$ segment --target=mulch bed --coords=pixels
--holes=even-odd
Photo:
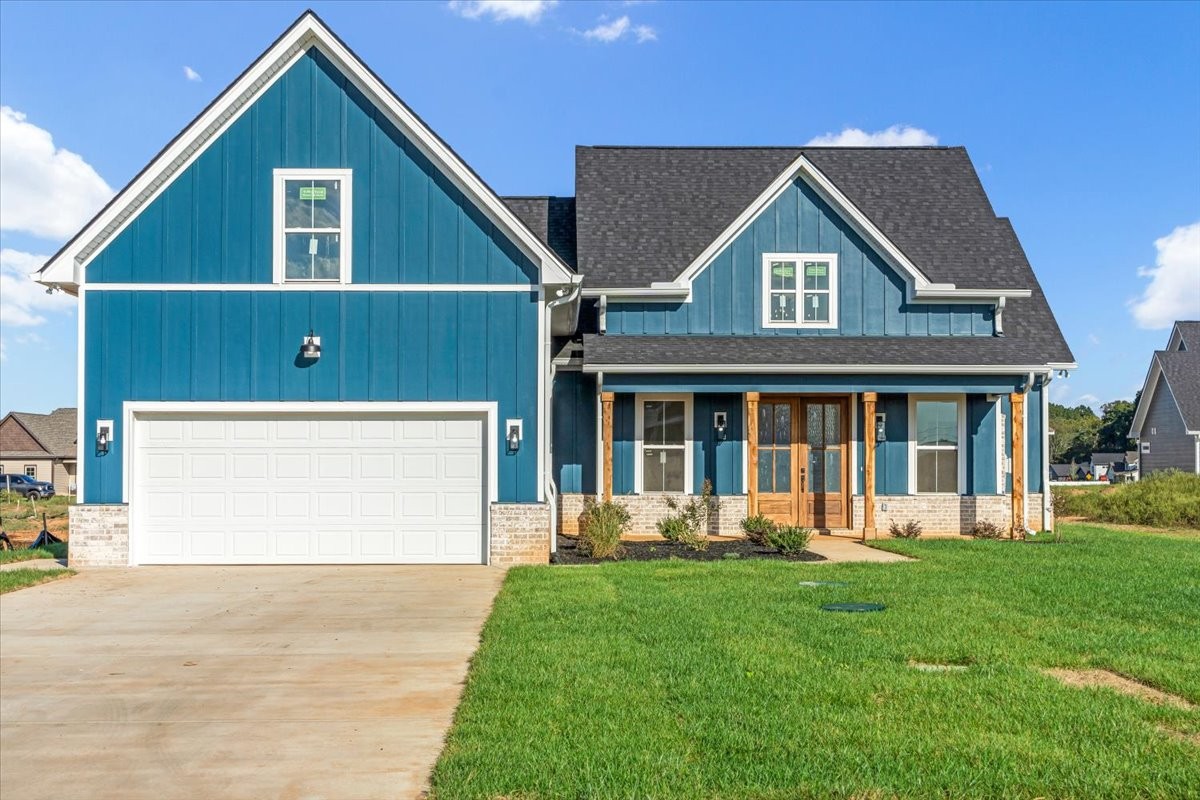
[[[667,541],[627,541],[622,543],[626,552],[621,560],[632,561],[668,560],[672,558],[701,561],[712,561],[742,559],[768,559],[798,562],[820,562],[828,559],[813,552],[805,551],[796,555],[786,556],[771,548],[756,545],[746,540],[712,541],[706,551],[695,551],[681,544]],[[557,552],[551,556],[551,563],[567,565],[604,563],[613,559],[596,559],[583,555],[578,548],[578,539],[560,534],[557,538]]]

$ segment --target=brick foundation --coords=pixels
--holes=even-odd
[[[893,495],[876,497],[876,524],[879,537],[887,537],[890,524],[894,521],[901,525],[911,520],[918,522],[923,528],[922,535],[968,535],[977,521],[989,521],[1006,530],[1011,524],[1011,496],[1005,495],[949,496]],[[1042,495],[1030,493],[1028,497],[1026,525],[1035,530],[1043,530]],[[854,520],[862,520],[864,512],[864,498],[856,495],[853,499]]]
[[[129,510],[126,504],[77,504],[69,507],[69,537],[68,562],[70,567],[126,567],[129,563]]]
[[[958,535],[970,533],[976,521],[987,520],[1005,528],[1011,524],[1011,498],[1006,495],[956,496],[876,496],[876,522],[878,534],[885,537],[892,520],[902,525],[912,519],[923,525],[923,535]],[[656,522],[668,515],[665,495],[621,495],[613,498],[629,510],[632,520],[629,533],[635,535],[656,533]],[[747,497],[742,495],[722,497],[720,511],[710,522],[709,535],[737,536],[741,534],[740,522],[747,514]],[[558,532],[567,535],[578,535],[585,494],[564,494],[559,499]],[[1042,512],[1042,494],[1029,494],[1028,499],[1027,524],[1035,530],[1045,529]],[[853,499],[853,529],[860,530],[864,514],[863,497],[856,495]],[[672,495],[678,500],[686,501],[687,495]],[[881,508],[884,503],[889,507],[886,511]]]
[[[550,523],[549,506],[545,504],[509,504],[493,503],[490,507],[490,564],[498,566],[509,566],[523,564],[547,564],[549,560],[550,544],[549,531]]]
[[[632,518],[629,534],[636,535],[657,534],[656,523],[671,513],[666,503],[668,496],[682,503],[687,501],[688,495],[655,495],[624,495],[613,497],[615,501],[626,507]],[[720,505],[717,513],[710,518],[708,535],[736,536],[741,535],[740,522],[747,516],[747,498],[744,494],[719,497]],[[559,532],[568,535],[575,535],[579,533],[585,495],[579,494],[566,494],[559,497]]]

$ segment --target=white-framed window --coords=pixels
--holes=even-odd
[[[909,402],[909,474],[910,494],[963,494],[966,488],[965,413],[965,395],[911,395]]]
[[[636,434],[635,491],[639,493],[692,493],[692,396],[688,394],[640,394],[635,396],[635,430]]]
[[[836,254],[804,253],[764,253],[762,264],[762,325],[767,328],[836,328],[838,317],[838,258]]]
[[[37,469],[36,465],[24,465],[24,472],[25,476],[36,480],[37,476]]]
[[[352,175],[350,169],[276,169],[274,173],[274,282],[349,283],[351,271],[351,235]]]

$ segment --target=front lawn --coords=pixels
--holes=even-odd
[[[68,546],[67,542],[61,542],[34,549],[20,546],[12,550],[0,550],[0,564],[45,559],[56,559],[63,560],[67,558]]]
[[[4,570],[0,571],[0,594],[26,588],[75,574],[74,570],[64,569],[48,569],[20,568],[22,569]]]
[[[911,563],[811,565],[768,561],[618,563],[574,568],[512,569],[484,631],[462,703],[433,779],[435,798],[623,798],[1010,797],[1101,798],[1193,796],[1200,777],[1200,711],[1152,703],[1105,689],[1069,688],[1041,671],[1048,667],[1106,668],[1198,704],[1200,697],[1200,538],[1136,534],[1066,525],[1062,544],[1000,541],[885,541],[881,546],[919,558]],[[876,600],[889,606],[883,613],[822,613],[821,603]],[[967,665],[965,670],[925,671],[909,663]],[[800,586],[814,580],[847,582],[847,586]]]

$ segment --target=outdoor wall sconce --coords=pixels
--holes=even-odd
[[[877,443],[887,442],[886,431],[886,412],[879,412],[875,414],[875,439]]]
[[[506,445],[508,453],[512,454],[518,452],[523,435],[523,421],[520,419],[508,419],[506,422]]]
[[[311,328],[308,335],[304,337],[300,351],[300,357],[307,359],[316,360],[320,358],[321,351],[320,338],[315,336]]]
[[[97,455],[103,455],[108,454],[113,437],[114,424],[112,420],[97,420],[96,451]]]
[[[723,411],[718,411],[714,413],[714,428],[717,440],[722,441],[726,440],[728,426],[727,419],[727,412]]]

